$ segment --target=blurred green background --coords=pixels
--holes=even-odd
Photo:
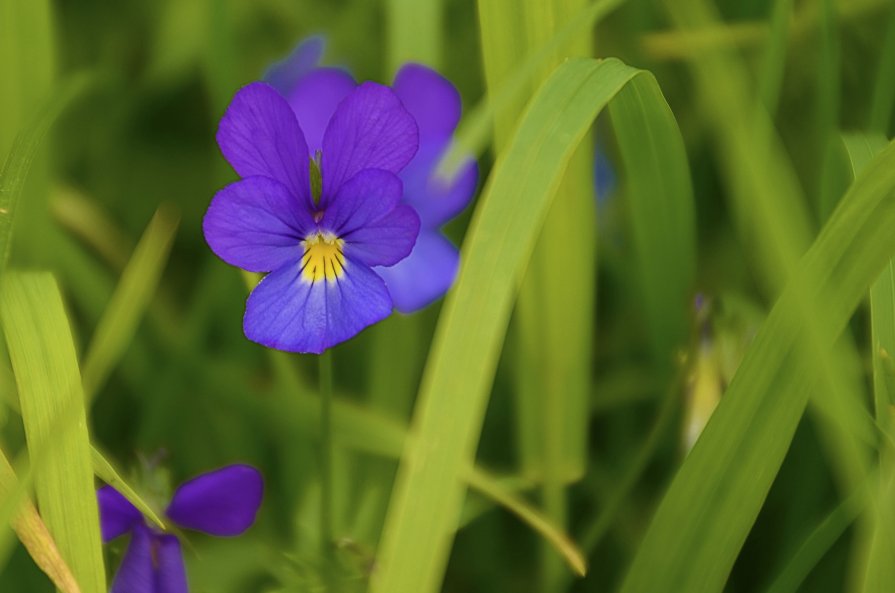
[[[272,353],[242,337],[245,278],[215,257],[204,243],[200,221],[215,191],[236,177],[220,155],[213,138],[220,115],[238,87],[260,78],[270,64],[311,33],[328,39],[324,62],[347,66],[358,78],[388,82],[404,59],[418,59],[436,67],[459,87],[467,112],[487,97],[480,9],[472,0],[0,0],[0,155],[6,155],[46,101],[64,92],[75,76],[84,83],[66,105],[32,168],[17,212],[11,266],[52,270],[58,279],[81,356],[105,313],[123,270],[158,208],[158,224],[177,231],[157,288],[147,282],[152,299],[110,376],[99,378],[89,418],[94,442],[151,499],[192,475],[233,462],[248,462],[262,469],[267,494],[256,526],[246,535],[230,541],[189,534],[186,554],[192,592],[311,591],[320,584],[317,364],[314,357]],[[880,89],[895,71],[895,5],[890,0],[719,0],[713,3],[722,22],[691,38],[659,2],[627,0],[593,27],[585,44],[600,56],[652,71],[679,125],[691,171],[696,227],[695,273],[675,322],[682,332],[658,355],[635,261],[628,183],[612,121],[601,116],[584,148],[599,146],[616,182],[597,200],[593,238],[597,264],[577,271],[589,291],[597,287],[591,310],[563,312],[593,344],[580,362],[587,371],[586,404],[579,415],[586,465],[559,479],[558,515],[523,452],[541,437],[527,433],[516,399],[525,321],[514,318],[505,343],[478,444],[477,461],[499,478],[498,482],[547,513],[578,545],[589,562],[584,579],[572,576],[541,536],[491,499],[473,490],[466,500],[443,591],[477,592],[617,591],[660,499],[774,302],[728,195],[726,156],[715,141],[716,120],[688,65],[689,56],[731,51],[742,61],[751,91],[773,99],[769,109],[803,195],[812,237],[852,180],[840,132],[873,130],[891,136],[892,94]],[[345,590],[366,590],[397,467],[396,450],[408,425],[441,303],[408,318],[396,315],[336,349],[336,532]],[[764,592],[795,558],[805,539],[847,497],[822,421],[809,413],[800,424],[778,475],[726,583],[725,592]],[[806,566],[805,582],[791,591],[851,591],[862,536],[852,515]],[[866,307],[851,321],[843,375],[851,379],[869,407],[871,350]],[[41,592],[53,589],[20,546],[0,569],[0,592]],[[779,93],[760,85],[773,39],[783,39]],[[1,433],[9,455],[24,450],[21,420],[6,413]],[[792,4],[786,35],[775,38],[772,22],[778,4]],[[518,21],[481,19],[507,38],[524,38]],[[459,245],[475,205],[447,227]],[[107,546],[109,571],[118,565],[124,543]],[[482,183],[489,176],[495,152],[480,155]],[[16,391],[8,365],[3,364],[0,389]],[[506,142],[499,110],[494,144]],[[536,14],[540,0],[518,2]],[[541,392],[539,398],[563,398],[563,393]]]

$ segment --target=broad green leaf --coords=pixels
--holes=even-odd
[[[139,322],[146,310],[158,284],[172,244],[178,223],[176,215],[163,207],[158,210],[143,235],[122,275],[119,283],[96,329],[84,358],[82,374],[85,394],[88,404],[103,386],[113,368],[125,351],[135,333]]]
[[[60,554],[52,537],[33,504],[25,497],[20,496],[18,480],[6,456],[0,450],[0,499],[5,501],[20,498],[13,522],[13,527],[19,539],[37,565],[63,593],[80,593],[81,590],[69,568]]]
[[[895,234],[891,233],[895,218],[895,145],[889,145],[854,183],[805,257],[753,342],[711,420],[666,493],[628,571],[622,593],[654,593],[688,591],[694,593],[720,592],[782,461],[813,388],[817,388],[818,376],[799,353],[806,338],[820,339],[819,348],[830,348],[887,260],[895,253]],[[809,331],[800,314],[807,296],[814,309],[823,311],[825,323]]]
[[[534,97],[512,141],[497,162],[476,211],[463,249],[464,258],[457,284],[445,303],[428,363],[412,429],[413,439],[406,447],[386,521],[380,559],[381,571],[373,577],[373,593],[425,593],[438,590],[464,494],[461,471],[472,462],[480,433],[483,416],[519,278],[534,247],[542,223],[561,180],[565,167],[599,111],[627,84],[655,85],[655,79],[615,60],[571,59],[560,66]]]
[[[43,139],[52,124],[65,107],[86,89],[90,80],[87,75],[74,75],[54,91],[32,122],[23,129],[16,138],[0,173],[0,274],[8,261],[12,236],[12,227],[19,200],[29,171],[37,155]],[[11,0],[4,0],[5,4]]]
[[[84,593],[105,593],[106,589],[97,507],[82,386],[70,330],[59,290],[53,277],[46,273],[10,273],[0,288],[0,315],[17,383],[24,426],[30,455],[39,461],[34,481],[40,513]]]

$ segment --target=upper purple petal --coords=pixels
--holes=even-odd
[[[402,183],[396,175],[380,169],[366,169],[344,183],[326,211],[320,223],[321,228],[330,230],[345,242],[345,255],[369,266],[386,266],[395,264],[409,254],[413,246],[420,227],[419,218],[412,208],[399,204],[402,196]]]
[[[131,539],[124,557],[111,585],[110,593],[157,593],[155,585],[155,574],[153,564],[152,540],[154,536],[146,526],[138,525],[133,530]]]
[[[176,536],[169,534],[154,535],[156,570],[156,586],[155,593],[188,593],[188,583],[180,544]]]
[[[322,162],[323,195],[321,205],[326,208],[329,199],[335,195],[343,183],[364,169],[383,169],[396,174],[412,159],[418,148],[418,128],[413,118],[392,90],[387,87],[371,82],[364,82],[341,102],[330,120],[324,135]]]
[[[450,288],[456,276],[459,265],[459,252],[453,244],[437,231],[422,230],[410,256],[391,267],[376,268],[376,271],[385,281],[396,309],[403,313],[410,313],[422,308],[439,298]]]
[[[125,497],[112,487],[107,485],[98,490],[97,494],[101,525],[102,538],[106,542],[116,538],[132,530],[135,526],[143,524],[143,517],[139,510],[130,503]]]
[[[392,303],[382,279],[367,266],[346,257],[341,276],[336,280],[307,281],[302,275],[300,265],[288,265],[266,276],[251,293],[247,302],[244,323],[245,335],[250,339],[271,348],[288,351],[319,354],[336,344],[351,338],[365,328],[385,318],[391,313]]]
[[[298,261],[302,253],[300,243],[306,234],[315,227],[311,213],[281,183],[266,177],[250,177],[227,186],[216,193],[203,220],[203,231],[207,242],[216,255],[229,264],[254,272],[266,272],[277,269],[289,261]]]
[[[309,73],[299,81],[289,93],[285,95],[296,116],[303,131],[309,148],[312,153],[323,149],[323,139],[325,130],[338,106],[357,86],[352,76],[343,70],[334,68],[319,68]]]
[[[321,35],[314,35],[301,40],[294,48],[287,57],[271,65],[264,74],[264,80],[282,94],[286,95],[295,87],[296,83],[315,68],[322,58],[325,47],[325,38]]]
[[[231,536],[240,534],[251,526],[262,501],[263,491],[263,480],[258,470],[248,465],[236,464],[203,474],[184,483],[176,491],[166,512],[167,516],[180,526],[219,536]]]
[[[423,65],[410,63],[403,66],[396,75],[393,85],[394,90],[406,108],[415,119],[419,127],[420,143],[442,140],[451,136],[459,121],[461,110],[461,98],[453,84],[434,70]]]
[[[437,172],[438,164],[449,148],[449,143],[422,144],[419,152],[409,165],[399,174],[404,184],[404,202],[412,206],[419,214],[423,228],[438,228],[461,212],[469,203],[476,190],[478,178],[478,166],[475,160],[471,158],[464,159],[451,178],[443,178]]]
[[[286,186],[294,196],[305,201],[309,208],[312,204],[309,181],[309,153],[303,133],[294,114],[285,99],[272,87],[264,83],[253,83],[241,88],[234,97],[221,120],[217,134],[217,141],[224,156],[241,177],[262,176],[274,179]]]

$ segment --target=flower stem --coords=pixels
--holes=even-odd
[[[324,573],[329,591],[333,590],[332,576],[333,568],[333,532],[332,503],[333,499],[332,472],[333,443],[332,436],[332,402],[333,398],[332,359],[331,351],[327,350],[319,356],[319,372],[321,407],[321,432],[320,455],[321,493],[321,541],[323,557],[325,568]]]

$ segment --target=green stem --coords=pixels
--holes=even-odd
[[[326,350],[319,358],[319,372],[321,407],[321,433],[320,456],[321,490],[321,544],[325,569],[324,573],[328,586],[328,590],[332,590],[333,544],[333,533],[332,502],[333,498],[332,473],[333,442],[332,437],[332,401],[333,397],[332,360],[331,350]]]

